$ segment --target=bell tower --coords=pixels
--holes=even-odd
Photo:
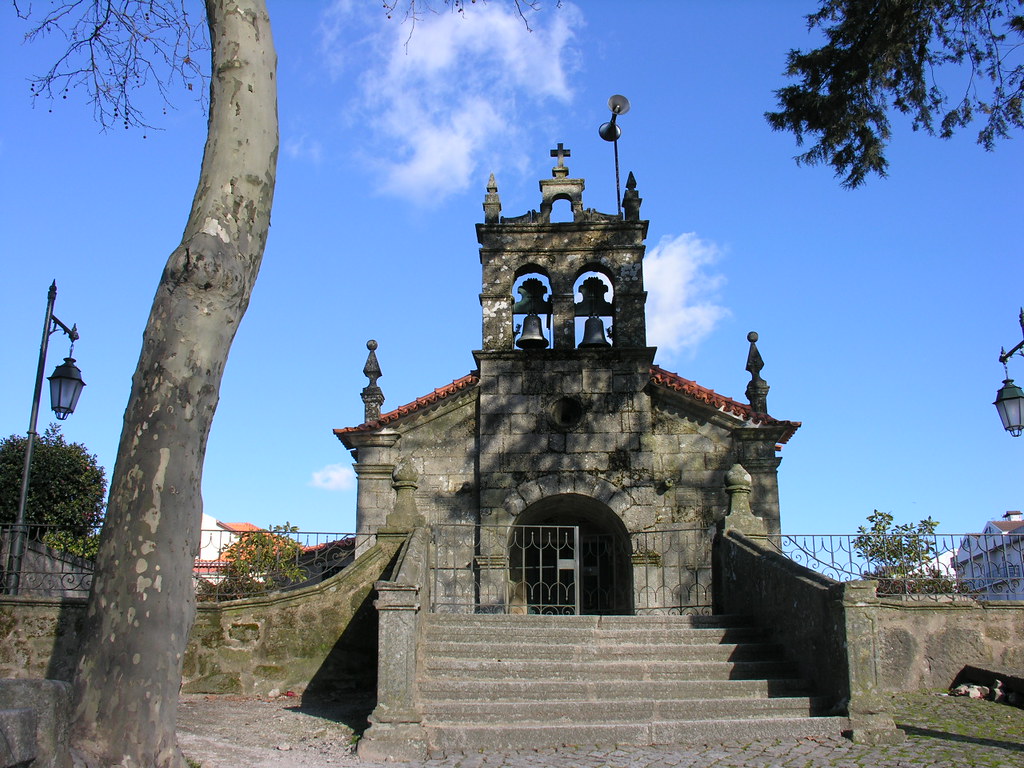
[[[564,354],[579,350],[646,350],[645,301],[642,266],[648,222],[639,219],[640,199],[632,173],[628,177],[622,215],[601,213],[583,206],[584,179],[571,178],[564,161],[571,153],[560,144],[550,152],[557,160],[550,179],[540,180],[541,208],[516,217],[501,217],[501,203],[492,173],[484,200],[485,222],[477,225],[482,271],[483,353],[512,351],[535,356],[541,349]],[[551,222],[553,206],[564,199],[571,208],[572,221]]]
[[[543,505],[532,524],[549,524],[556,519],[576,526],[582,514],[573,499],[591,493],[592,486],[634,471],[652,475],[651,453],[643,449],[640,436],[652,430],[652,410],[644,391],[650,381],[655,348],[647,347],[643,263],[648,222],[640,219],[640,198],[631,174],[622,200],[622,215],[602,213],[583,205],[584,179],[571,178],[565,160],[571,153],[560,144],[550,152],[556,161],[551,178],[540,180],[540,209],[505,218],[493,174],[484,201],[485,221],[477,226],[482,273],[483,348],[474,352],[479,372],[479,422],[478,473],[481,522],[502,525],[521,522],[518,507],[532,493],[522,485],[544,487],[543,494],[561,500],[549,509]],[[636,521],[620,521],[606,510],[607,519],[594,524],[609,527],[653,522],[655,501],[638,492],[630,510]],[[572,220],[553,221],[552,210],[566,200]]]

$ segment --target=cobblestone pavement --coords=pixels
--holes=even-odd
[[[653,747],[569,747],[505,753],[456,754],[407,764],[411,768],[776,768],[923,768],[957,766],[989,766],[996,768],[1024,765],[1024,710],[990,702],[948,697],[930,693],[916,693],[893,698],[894,719],[908,734],[904,744],[872,747],[856,745],[843,738],[758,740],[753,742]],[[204,768],[227,768],[232,765],[259,768],[322,766],[361,766],[365,768],[380,768],[382,764],[359,761],[347,746],[351,731],[342,725],[294,712],[277,718],[302,717],[319,721],[317,727],[290,728],[282,722],[281,731],[261,733],[255,725],[244,731],[231,731],[235,741],[228,752],[216,749],[215,723],[219,720],[215,705],[197,700],[191,715],[195,720],[180,731],[184,752]],[[283,708],[265,701],[268,708],[263,715]],[[272,742],[284,732],[290,741]],[[221,720],[220,728],[231,729]]]

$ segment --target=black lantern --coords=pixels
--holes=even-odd
[[[1024,356],[1024,339],[1007,352],[1005,348],[1000,350],[999,361],[1004,367],[1004,377],[1003,385],[997,393],[997,397],[994,402],[1005,430],[1015,437],[1020,436],[1024,430],[1024,390],[1017,386],[1009,376],[1007,365],[1010,358],[1016,354]],[[1024,336],[1024,308],[1021,308],[1018,319]]]
[[[85,383],[82,379],[80,370],[75,364],[74,358],[66,357],[63,364],[59,365],[48,379],[50,383],[51,405],[52,409],[59,420],[65,420],[74,410]]]
[[[1003,380],[1003,385],[997,393],[997,397],[994,402],[1005,430],[1015,437],[1020,436],[1024,430],[1024,391],[1009,378]]]

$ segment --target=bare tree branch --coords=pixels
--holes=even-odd
[[[187,0],[68,0],[51,4],[46,11],[38,11],[12,0],[17,16],[30,24],[25,42],[38,41],[52,36],[64,38],[64,49],[47,73],[30,77],[33,100],[42,98],[51,102],[67,99],[72,89],[84,89],[93,107],[95,119],[104,130],[120,124],[126,127],[154,128],[144,110],[133,97],[138,89],[155,86],[165,110],[173,106],[172,95],[179,88],[191,93],[206,109],[209,75],[203,68],[209,47],[205,14],[189,15]]]
[[[388,20],[399,14],[402,18],[402,23],[410,22],[410,30],[405,44],[407,46],[412,37],[417,22],[423,18],[423,14],[429,13],[438,14],[430,0],[384,0],[383,7]],[[515,10],[523,22],[527,30],[533,32],[526,12],[539,12],[542,6],[539,0],[512,0]],[[443,6],[447,7],[451,12],[465,15],[467,6],[476,4],[477,0],[444,0],[443,0]],[[561,7],[561,0],[556,0],[555,7]],[[480,5],[486,5],[487,0],[480,0]]]

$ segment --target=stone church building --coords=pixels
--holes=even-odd
[[[728,510],[725,473],[738,463],[751,475],[751,504],[770,532],[779,532],[778,451],[800,424],[769,417],[755,333],[749,335],[747,403],[736,401],[657,366],[646,335],[644,256],[648,222],[641,218],[641,197],[630,173],[619,214],[600,213],[583,205],[584,179],[570,178],[560,144],[551,178],[540,180],[540,206],[521,215],[505,217],[493,174],[484,199],[484,222],[477,225],[481,270],[482,345],[473,352],[477,369],[405,406],[383,413],[375,342],[369,342],[364,424],[334,431],[354,456],[358,485],[357,530],[365,551],[378,531],[428,525],[433,532],[433,610],[460,612],[608,614],[711,613],[711,537]],[[571,209],[571,221],[552,221],[552,209],[563,200]]]

